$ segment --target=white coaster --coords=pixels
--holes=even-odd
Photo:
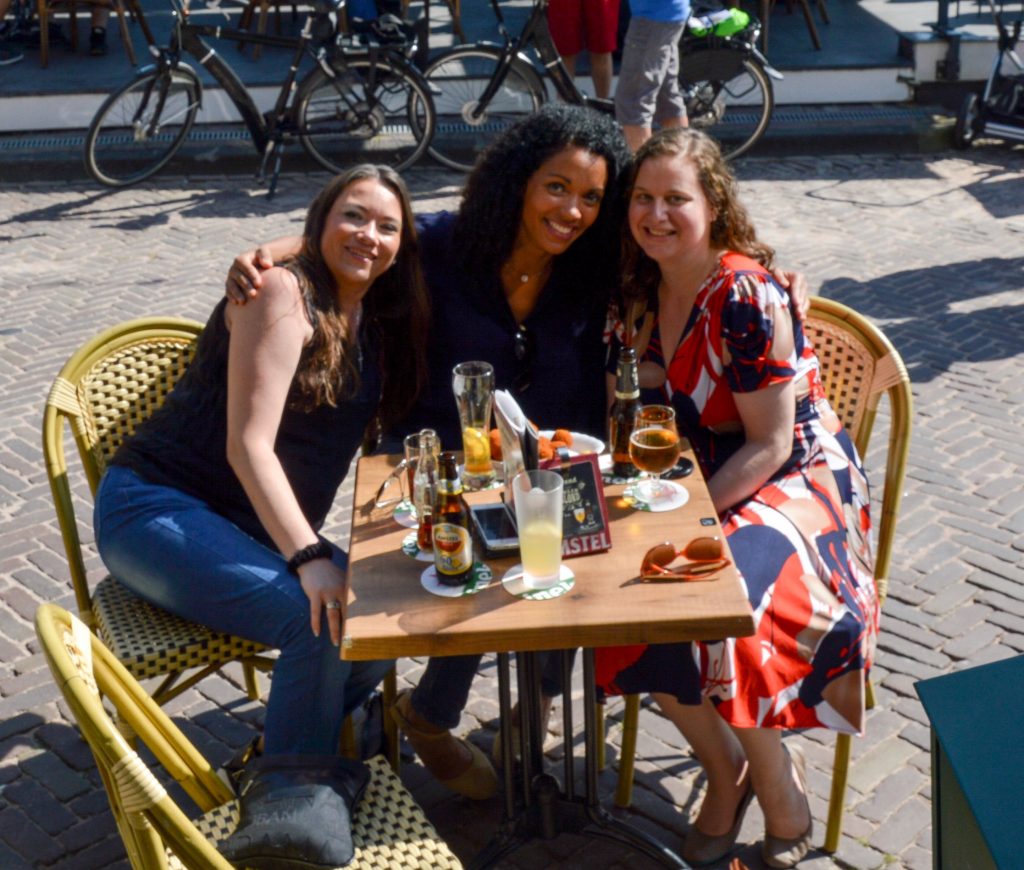
[[[418,527],[418,519],[414,505],[408,499],[404,499],[395,506],[393,513],[393,517],[398,524],[404,527],[414,529]]]
[[[506,572],[502,579],[502,584],[505,590],[513,596],[530,600],[549,600],[563,596],[573,588],[575,583],[575,573],[563,562],[560,567],[558,580],[550,587],[545,589],[534,589],[526,587],[522,564],[515,565]]]
[[[411,532],[402,540],[402,552],[406,555],[423,562],[433,562],[434,557],[432,550],[426,551],[420,549],[417,542],[418,536],[416,532]]]
[[[676,509],[686,504],[689,498],[688,491],[683,487],[671,481],[664,481],[659,482],[670,494],[659,497],[654,503],[641,499],[638,495],[639,482],[632,483],[623,493],[623,497],[628,504],[635,509],[652,512],[662,512]]]
[[[420,578],[422,587],[429,592],[437,596],[453,598],[476,594],[492,584],[494,576],[489,566],[479,562],[474,562],[472,570],[471,579],[463,585],[459,586],[444,585],[439,581],[435,566],[432,564],[423,571]]]

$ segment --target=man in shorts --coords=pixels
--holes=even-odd
[[[624,43],[619,78],[615,96],[616,118],[622,126],[628,143],[634,152],[650,137],[655,123],[662,128],[687,125],[686,109],[679,85],[679,44],[690,10],[689,0],[629,0],[632,15]]]
[[[610,95],[613,75],[612,53],[616,46],[620,0],[550,0],[547,12],[549,27],[554,43],[570,74],[575,77],[576,57],[585,48],[589,51],[590,69],[596,97],[606,98]]]

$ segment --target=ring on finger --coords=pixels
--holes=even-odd
[[[341,605],[339,601],[335,600],[326,603],[325,605],[326,609],[331,610],[336,610],[340,609]]]

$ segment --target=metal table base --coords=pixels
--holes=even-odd
[[[471,870],[480,870],[491,866],[536,838],[550,839],[564,832],[605,839],[641,852],[666,867],[687,870],[690,866],[660,841],[622,820],[614,818],[600,805],[598,795],[598,744],[605,736],[598,734],[593,650],[585,649],[583,654],[585,756],[585,794],[576,794],[573,748],[572,705],[566,700],[563,704],[565,747],[563,784],[554,776],[544,771],[543,741],[546,724],[540,721],[540,666],[536,652],[517,653],[517,677],[520,723],[520,777],[517,785],[514,768],[513,753],[510,653],[498,653],[498,674],[505,806],[503,824],[493,839],[470,863]],[[572,651],[562,651],[563,686],[568,698],[572,666]]]

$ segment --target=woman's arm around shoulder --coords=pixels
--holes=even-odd
[[[229,268],[225,283],[225,293],[231,302],[237,305],[244,305],[248,298],[254,298],[263,284],[263,275],[276,262],[298,253],[301,247],[302,240],[300,236],[283,236],[237,255]]]

